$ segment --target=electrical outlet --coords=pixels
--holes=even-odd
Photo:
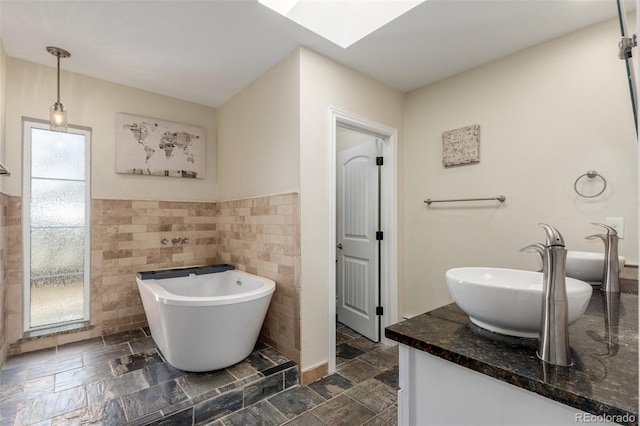
[[[619,238],[622,239],[624,238],[624,218],[606,218],[606,223],[609,227],[610,226],[616,230]]]

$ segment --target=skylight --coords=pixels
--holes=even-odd
[[[339,46],[345,49],[418,5],[426,0],[259,0],[260,3]]]

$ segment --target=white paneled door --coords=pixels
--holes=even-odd
[[[378,287],[378,242],[376,238],[379,216],[379,190],[378,167],[375,162],[380,143],[373,138],[371,141],[342,151],[338,154],[337,183],[337,290],[336,294],[338,321],[344,324],[373,341],[379,341],[379,325],[375,310],[379,300]]]

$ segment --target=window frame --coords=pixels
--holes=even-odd
[[[92,129],[88,127],[69,125],[67,133],[79,134],[85,137],[85,177],[84,241],[83,302],[83,318],[79,319],[32,327],[31,322],[31,186],[32,179],[31,166],[32,129],[50,130],[48,121],[23,117],[23,128],[22,143],[23,147],[22,170],[22,218],[23,290],[23,329],[25,333],[40,330],[74,324],[90,322],[91,294],[91,199],[91,145]]]

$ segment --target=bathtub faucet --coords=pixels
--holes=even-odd
[[[181,237],[177,238],[174,238],[171,240],[173,244],[186,244],[190,242],[191,241],[187,238]]]

